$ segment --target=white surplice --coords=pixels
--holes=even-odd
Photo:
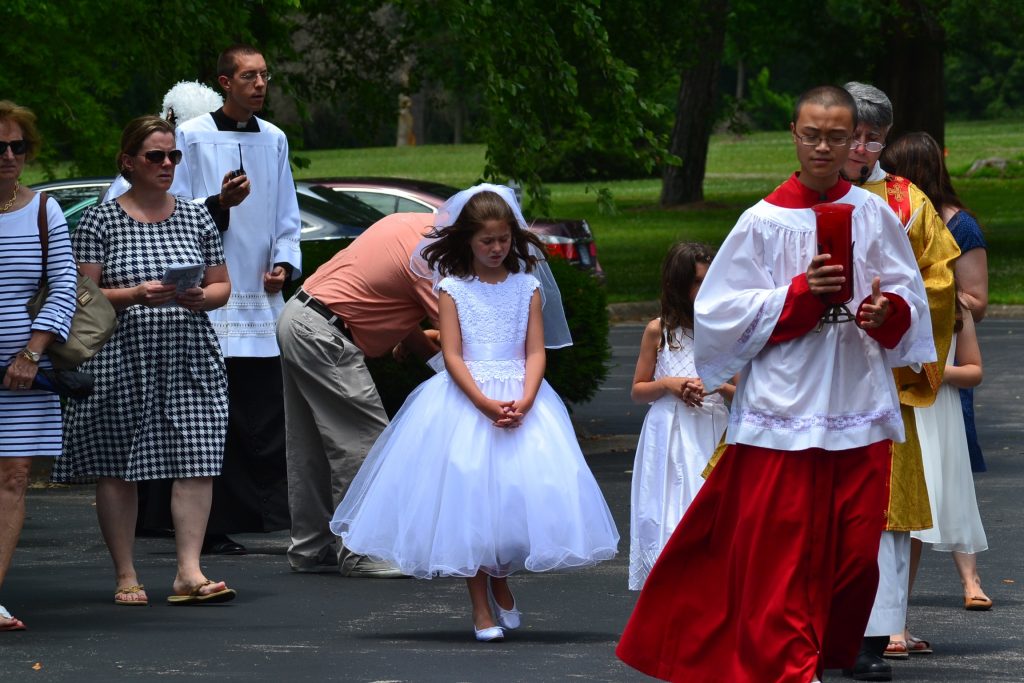
[[[276,322],[284,304],[281,293],[268,294],[263,287],[263,276],[277,263],[291,264],[293,279],[301,275],[300,219],[295,187],[290,167],[287,139],[281,130],[269,122],[256,118],[260,132],[219,131],[212,116],[205,115],[183,123],[176,130],[177,146],[184,153],[171,189],[172,194],[199,200],[219,193],[224,174],[243,166],[251,185],[250,194],[237,206],[231,208],[229,229],[222,234],[231,284],[231,295],[226,305],[208,313],[226,357],[267,357],[279,355],[276,337]]]
[[[881,290],[901,297],[911,309],[911,326],[893,350],[887,350],[853,322],[828,325],[781,344],[767,344],[781,316],[792,279],[805,272],[817,249],[815,216],[811,208],[783,208],[762,200],[743,214],[714,258],[695,302],[695,364],[705,386],[718,386],[738,372],[741,376],[731,410],[726,441],[789,451],[817,448],[836,450],[860,447],[886,439],[903,441],[904,435],[897,394],[890,368],[936,360],[926,294],[911,246],[899,221],[881,200],[864,190],[852,186],[838,202],[853,204],[853,298],[848,307],[855,313],[860,302],[870,295],[872,278],[881,278]]]

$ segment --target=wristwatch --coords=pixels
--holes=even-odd
[[[20,353],[25,358],[30,361],[34,363],[39,363],[41,359],[41,353],[35,352],[25,347]]]

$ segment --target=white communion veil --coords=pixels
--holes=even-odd
[[[543,250],[531,245],[530,252],[538,260],[531,272],[541,283],[542,310],[544,329],[545,347],[551,349],[562,348],[573,344],[564,311],[559,288],[548,264]],[[443,204],[436,214],[435,227],[441,228],[453,225],[469,199],[480,192],[489,191],[499,195],[511,208],[521,229],[527,230],[528,226],[512,189],[506,186],[482,183],[456,193]],[[414,250],[410,262],[411,271],[422,278],[433,279],[435,290],[441,279],[440,274],[428,266],[421,252],[436,239],[426,236]]]

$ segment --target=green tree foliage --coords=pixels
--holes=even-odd
[[[308,103],[314,120],[308,132],[313,146],[356,146],[393,143],[398,94],[415,92],[416,84],[403,85],[401,75],[415,51],[411,43],[414,36],[396,3],[383,0],[303,0],[297,19],[300,29],[294,36],[295,49],[301,61],[288,71],[302,104]],[[347,137],[342,137],[340,120],[349,131]]]
[[[488,147],[482,177],[503,182],[512,179],[524,186],[532,211],[543,212],[548,207],[543,181],[571,177],[583,179],[607,177],[604,161],[623,158],[650,171],[664,148],[665,139],[655,134],[653,122],[666,112],[637,91],[638,72],[614,54],[601,12],[602,6],[595,0],[560,3],[531,0],[502,1],[408,0],[335,3],[319,0],[302,3],[309,20],[304,24],[320,49],[330,52],[325,68],[337,84],[366,99],[375,117],[394,111],[398,73],[406,70],[410,92],[427,83],[441,85],[456,103],[473,108],[477,115],[473,135]]]
[[[1024,4],[1018,0],[988,0],[982,3],[971,0],[954,0],[942,19],[948,35],[946,66],[947,103],[951,114],[962,118],[997,117],[1024,113],[1024,50],[1022,40],[1024,33]]]
[[[432,0],[413,3],[410,13],[413,18],[436,12],[448,27],[431,52],[442,51],[448,43],[458,43],[463,68],[452,74],[464,92],[475,88],[480,94],[484,118],[477,131],[487,148],[484,177],[500,180],[511,178],[524,185],[534,211],[545,211],[547,200],[542,181],[571,174],[580,178],[600,177],[598,162],[609,154],[623,155],[652,168],[663,143],[647,123],[661,112],[636,92],[637,72],[614,54],[596,0],[560,3],[541,0],[497,1]],[[435,79],[446,77],[436,66],[432,69]],[[590,163],[581,167],[580,158],[588,159]]]
[[[73,172],[85,174],[114,174],[114,158],[121,129],[128,120],[145,112],[158,113],[163,93],[177,81],[199,79],[215,86],[215,59],[221,49],[234,42],[251,42],[266,50],[268,57],[288,50],[288,13],[294,11],[299,0],[277,0],[210,3],[199,0],[180,0],[174,3],[151,3],[132,0],[72,1],[6,0],[0,7],[0,22],[8,28],[1,43],[0,94],[32,109],[38,117],[45,142],[42,159],[45,164],[59,159],[72,161]]]

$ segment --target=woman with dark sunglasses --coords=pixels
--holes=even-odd
[[[38,369],[52,367],[45,349],[54,341],[65,341],[75,309],[76,277],[66,222],[58,203],[50,197],[42,207],[40,196],[19,182],[26,160],[33,158],[40,144],[35,115],[26,108],[6,100],[0,101],[0,273],[4,273],[0,290],[0,366],[4,371],[0,392],[0,584],[1,588],[25,520],[25,496],[33,456],[57,457],[62,451],[62,430],[60,404],[56,394],[32,388]],[[45,302],[34,320],[30,317],[25,304],[37,292],[44,274],[40,234],[40,221],[47,227],[48,245],[45,274],[49,289]],[[0,604],[0,631],[24,630],[26,625]]]
[[[143,116],[129,123],[122,135],[118,166],[132,188],[116,199],[86,210],[72,241],[82,272],[96,280],[118,312],[119,328],[98,355],[81,367],[95,376],[95,392],[87,399],[72,403],[67,414],[67,444],[53,471],[55,481],[96,480],[98,521],[114,563],[116,579],[114,601],[119,606],[145,606],[149,599],[132,561],[137,508],[137,481],[173,479],[171,508],[177,553],[177,571],[167,603],[180,606],[233,600],[236,591],[205,577],[200,566],[200,552],[211,504],[212,478],[220,473],[227,422],[227,400],[224,364],[218,340],[206,312],[225,304],[231,291],[220,235],[205,206],[180,200],[168,193],[181,152],[176,149],[172,125],[158,116]]]

